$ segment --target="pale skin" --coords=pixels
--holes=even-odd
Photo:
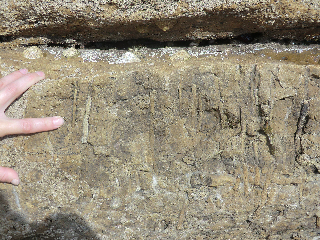
[[[30,87],[34,84],[41,80],[45,78],[45,74],[42,72],[28,73],[28,69],[21,69],[10,74],[0,79],[0,137],[8,135],[24,134],[28,134],[40,132],[53,130],[59,128],[64,122],[63,118],[56,116],[57,117],[35,118],[15,119],[9,118],[5,115],[5,111],[13,101],[17,98],[23,93]],[[19,177],[17,172],[11,168],[5,167],[0,167],[0,182],[6,183],[10,183],[16,185],[20,183]]]

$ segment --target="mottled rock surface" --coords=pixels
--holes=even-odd
[[[151,1],[137,0],[76,0],[72,1],[56,0],[45,1],[33,0],[24,1],[4,0],[0,7],[0,34],[4,39],[27,38],[31,37],[36,39],[27,42],[35,41],[40,43],[49,42],[81,43],[103,41],[114,41],[144,38],[160,41],[170,41],[227,38],[238,36],[245,42],[251,41],[252,36],[243,34],[253,33],[266,38],[286,38],[302,40],[318,40],[319,36],[320,16],[319,17],[320,5],[318,0],[286,0],[282,1],[250,0],[243,1],[235,0],[205,0],[201,1],[195,0],[155,0]]]
[[[318,46],[284,48],[279,45],[256,45],[247,46],[219,47],[149,50],[145,49],[133,50],[129,53],[124,51],[95,51],[81,50],[73,57],[64,57],[65,49],[39,47],[41,58],[27,59],[23,48],[0,50],[0,71],[3,76],[16,69],[43,70],[47,75],[47,79],[33,87],[8,109],[8,115],[16,117],[35,117],[61,115],[65,120],[64,126],[57,130],[28,136],[7,137],[1,140],[1,165],[15,168],[20,173],[21,183],[18,187],[0,184],[0,234],[2,239],[73,239],[182,239],[318,239],[320,220],[319,200],[320,196],[319,153],[320,144],[319,107],[320,68]],[[121,62],[117,60],[132,56],[132,61]]]

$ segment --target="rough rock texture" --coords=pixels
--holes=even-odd
[[[150,1],[138,0],[75,0],[71,1],[57,0],[44,1],[36,0],[21,1],[11,0],[3,0],[0,9],[0,35],[3,36],[3,40],[22,37],[31,37],[37,40],[29,40],[28,44],[34,41],[38,43],[52,42],[81,43],[103,41],[145,38],[161,41],[170,41],[225,38],[239,36],[244,41],[250,41],[252,36],[241,34],[258,33],[268,39],[273,38],[288,38],[302,40],[318,40],[319,36],[320,16],[319,17],[320,5],[318,0],[270,0],[248,0],[244,1],[234,0],[154,0]]]
[[[78,54],[66,55],[64,50],[51,48],[0,50],[0,71],[3,76],[16,69],[26,67],[32,70],[44,70],[47,74],[47,79],[33,87],[9,108],[8,114],[12,116],[29,117],[60,115],[65,118],[65,125],[58,130],[29,136],[7,137],[1,141],[1,165],[14,167],[21,175],[21,183],[18,187],[0,184],[0,237],[4,239],[154,239],[318,239],[320,223],[319,201],[320,197],[319,152],[320,148],[319,107],[320,68],[318,64],[319,51],[316,46],[305,49],[280,50],[281,46],[273,46],[263,50],[261,45],[256,45],[249,51],[246,47],[193,49],[165,49],[157,51],[138,50],[130,52],[80,50]],[[26,59],[33,50],[41,55],[35,59]],[[206,55],[195,54],[194,51],[205,52]],[[230,54],[234,50],[239,54]]]

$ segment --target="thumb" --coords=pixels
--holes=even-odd
[[[14,185],[18,185],[20,181],[19,182],[19,177],[16,171],[10,168],[4,167],[0,167],[0,182],[9,183],[13,184]]]

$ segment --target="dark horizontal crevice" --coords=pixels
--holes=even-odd
[[[183,41],[167,42],[163,42],[147,39],[134,39],[130,40],[118,41],[95,42],[91,42],[84,45],[84,48],[89,49],[97,49],[106,50],[110,49],[127,50],[131,48],[139,48],[143,47],[155,49],[159,48],[170,47],[186,47],[190,46],[191,43],[192,45],[192,41]]]
[[[243,44],[266,43],[272,42],[277,43],[284,45],[300,45],[319,44],[319,40],[307,41],[295,41],[295,40],[286,38],[282,39],[267,39],[263,33],[258,32],[254,33],[242,34],[238,36],[230,38],[210,39],[203,40],[169,41],[157,41],[149,39],[144,38],[140,39],[134,39],[119,41],[92,41],[87,43],[83,43],[74,41],[73,43],[63,42],[61,41],[57,42],[53,40],[49,40],[46,46],[51,47],[64,47],[62,48],[74,47],[78,49],[94,49],[107,50],[111,49],[124,50],[128,50],[134,48],[146,48],[155,49],[169,47],[202,47],[214,45]],[[15,37],[11,36],[0,36],[0,43],[15,41]],[[28,39],[26,39],[25,43],[21,43],[20,46],[35,46],[44,45],[43,43],[28,43]]]
[[[192,40],[182,41],[168,41],[164,42],[147,39],[135,39],[119,41],[109,41],[95,42],[91,42],[84,44],[73,44],[73,46],[77,48],[91,49],[110,50],[108,49],[126,50],[134,48],[146,48],[155,49],[169,47],[202,47],[214,45],[240,44],[268,43],[272,42],[277,43],[284,45],[303,45],[316,44],[320,42],[316,41],[297,41],[290,39],[266,39],[262,33],[252,33],[248,34],[243,34],[236,37],[230,38],[203,40],[198,40],[190,41]],[[48,44],[48,46],[70,47],[71,44]]]
[[[258,33],[243,34],[232,38],[224,38],[204,40],[172,41],[162,42],[149,39],[136,39],[120,41],[91,42],[83,45],[83,48],[88,49],[97,49],[106,50],[111,49],[126,50],[134,48],[140,48],[144,47],[154,49],[162,48],[167,47],[202,47],[214,45],[240,44],[268,43],[272,42],[279,43],[285,45],[295,44],[296,45],[306,45],[318,43],[315,41],[295,41],[291,39],[266,39],[262,33],[258,32]]]
[[[136,39],[120,41],[91,42],[84,45],[84,48],[89,49],[97,49],[106,50],[110,49],[127,50],[131,48],[136,48],[143,47],[155,49],[159,48],[170,47],[193,47],[197,46],[201,47],[213,45],[220,45],[240,43],[243,44],[247,44],[259,42],[262,35],[261,33],[255,33],[253,34],[244,34],[234,38],[213,39],[207,40],[197,40],[191,41],[193,40],[181,41],[170,41],[162,42],[149,39]]]
[[[1,35],[0,38],[0,42],[2,43],[6,42],[10,42],[10,41],[14,40],[14,37],[10,35]]]
[[[247,38],[243,38],[244,40],[243,42],[240,37],[238,41],[236,37],[235,39],[223,39],[201,40],[197,40],[193,41],[189,40],[185,41],[165,41],[165,42],[148,39],[134,39],[119,41],[107,41],[91,42],[84,44],[69,44],[63,43],[61,44],[49,43],[48,46],[53,47],[67,47],[74,46],[75,48],[94,49],[107,50],[112,49],[123,50],[127,50],[135,48],[143,48],[156,49],[168,47],[201,47],[213,45],[221,45],[235,43],[250,43],[254,39],[250,37],[250,42],[248,42]]]
[[[292,45],[290,44],[298,45],[302,45],[317,44],[317,41],[297,41],[290,39],[265,39],[262,33],[254,33],[252,34],[243,34],[233,38],[213,39],[208,40],[180,41],[174,41],[162,42],[149,39],[135,39],[120,41],[91,42],[83,45],[75,45],[76,48],[95,49],[105,50],[112,49],[122,50],[126,50],[134,48],[140,48],[144,47],[154,49],[162,48],[167,47],[201,47],[218,45],[237,44],[243,44],[266,43],[275,42],[284,45]],[[63,47],[68,47],[68,44],[64,44]]]

